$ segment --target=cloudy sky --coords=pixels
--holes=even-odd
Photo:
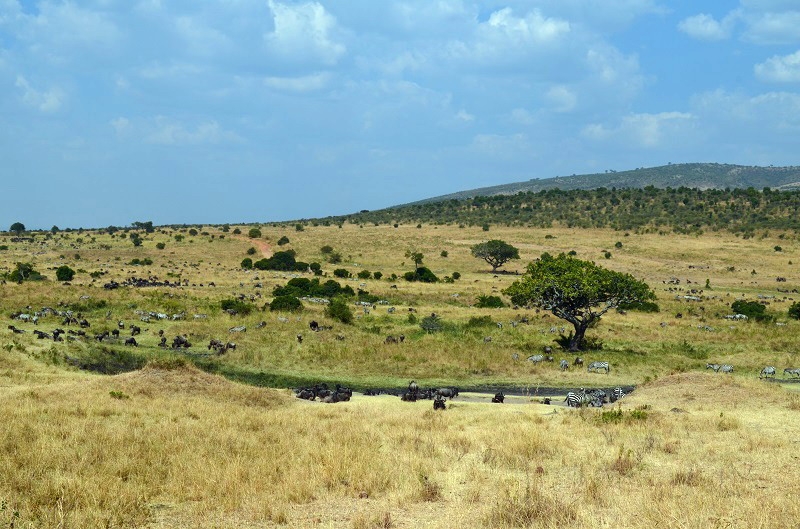
[[[760,165],[797,165],[800,142],[800,0],[216,0],[0,0],[0,230],[19,220],[30,228],[123,226],[152,219],[156,224],[288,220],[379,208],[461,190],[538,178],[697,161]]]

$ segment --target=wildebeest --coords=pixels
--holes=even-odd
[[[12,331],[13,333],[18,334],[22,334],[26,332],[25,330],[17,328],[13,325],[8,325],[8,329]]]
[[[436,395],[445,398],[449,398],[451,399],[457,397],[459,393],[457,388],[453,387],[447,387],[445,388],[440,388],[436,390]]]
[[[129,328],[131,329],[131,336],[133,336],[137,335],[141,333],[141,328],[135,325],[133,325]]]
[[[319,325],[317,321],[312,320],[309,324],[310,330],[315,332],[319,330]]]
[[[399,342],[398,338],[392,335],[388,335],[385,339],[384,343],[387,344],[395,344],[399,343]]]
[[[120,334],[120,333],[119,329],[112,329],[111,334],[114,338],[119,338]]]
[[[302,343],[303,339],[303,335],[298,333],[296,336],[298,343]]]
[[[800,377],[800,368],[785,368],[783,371],[784,374],[787,374],[793,377]]]
[[[503,403],[505,397],[502,391],[496,393],[490,402],[495,403]]]
[[[433,401],[433,409],[436,410],[444,410],[446,409],[446,405],[444,397],[440,395],[436,395],[436,396]]]
[[[569,366],[569,363],[564,359],[563,358],[560,362],[560,369],[561,371],[565,371],[568,370]]]
[[[188,340],[186,336],[177,335],[173,340],[172,345],[172,349],[177,349],[181,347],[186,348],[191,347],[191,343]]]
[[[573,362],[573,365],[576,366],[582,366],[584,363],[583,359],[580,357],[576,357]]]
[[[127,338],[124,343],[127,346],[133,346],[138,347],[138,344],[134,337],[129,337],[131,338]]]

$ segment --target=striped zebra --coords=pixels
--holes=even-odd
[[[533,355],[528,357],[527,360],[535,364],[537,364],[543,361],[544,359],[544,355],[540,354],[536,354],[538,355]]]
[[[601,407],[603,403],[608,403],[608,395],[604,390],[600,389],[593,389],[586,392],[589,399],[590,404],[596,407]],[[597,403],[601,404],[598,406]]]
[[[560,369],[561,371],[565,371],[568,370],[569,366],[569,363],[564,359],[563,358],[560,362]]]
[[[622,389],[623,388],[617,387],[611,392],[611,401],[612,403],[617,401],[624,397],[626,395]]]
[[[776,370],[774,366],[767,366],[762,369],[760,374],[760,378],[767,377],[771,377],[769,376],[775,377],[776,373]]]
[[[606,374],[608,374],[610,370],[609,362],[605,361],[596,361],[590,363],[587,369],[587,372],[592,372],[592,371],[596,372],[599,370],[605,370]]]
[[[718,364],[708,364],[707,362],[706,369],[711,369],[715,372],[719,372],[721,366]]]
[[[568,407],[574,407],[578,408],[581,407],[587,403],[588,399],[587,395],[584,388],[580,388],[580,392],[568,392],[564,401],[566,402]]]
[[[731,365],[727,364],[720,365],[719,372],[726,373],[733,373],[734,369],[735,368]]]
[[[787,374],[793,377],[800,377],[800,368],[786,368],[782,371],[785,375]]]

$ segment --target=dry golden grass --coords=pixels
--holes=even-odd
[[[343,225],[308,227],[303,232],[262,225],[268,245],[286,234],[303,262],[320,261],[327,272],[337,267],[401,274],[411,268],[404,252],[422,251],[427,266],[440,276],[461,272],[460,281],[433,285],[372,280],[347,282],[391,301],[395,315],[380,306],[348,327],[324,317],[321,306],[309,304],[299,316],[260,312],[234,318],[222,312],[218,301],[240,294],[255,295],[258,308],[269,300],[272,287],[285,284],[291,274],[239,270],[239,264],[251,243],[206,227],[208,233],[176,242],[171,232],[148,235],[142,248],[134,248],[128,239],[86,232],[31,245],[15,245],[0,254],[0,270],[27,261],[52,278],[61,264],[84,270],[69,287],[48,282],[0,285],[0,314],[49,306],[85,304],[93,333],[114,328],[118,319],[144,327],[136,353],[154,361],[142,371],[109,377],[77,372],[62,358],[97,352],[92,341],[57,344],[3,331],[0,350],[0,526],[173,528],[272,527],[398,528],[470,526],[480,528],[553,527],[797,527],[799,487],[788,474],[796,458],[800,405],[795,385],[768,384],[755,378],[762,366],[799,367],[800,324],[779,317],[785,327],[722,320],[734,298],[773,295],[768,309],[784,314],[795,295],[776,290],[796,288],[797,239],[771,236],[744,240],[722,233],[688,236],[620,233],[608,230],[481,228]],[[486,264],[471,257],[469,247],[493,237],[519,246],[522,259],[505,267],[519,270],[543,252],[576,251],[578,256],[646,280],[657,291],[660,314],[609,314],[588,336],[604,341],[603,351],[585,353],[586,360],[610,360],[613,369],[608,376],[527,363],[523,358],[551,344],[561,321],[533,310],[472,308],[477,295],[497,293],[517,278],[512,274],[489,274]],[[510,383],[531,389],[645,383],[611,410],[569,410],[517,398],[505,406],[455,400],[445,412],[434,413],[429,402],[403,403],[393,397],[360,397],[334,406],[298,401],[288,391],[243,386],[200,371],[157,348],[159,329],[168,337],[186,333],[198,354],[210,338],[234,339],[239,347],[214,360],[233,372],[399,386],[414,378],[424,385]],[[188,287],[104,290],[102,283],[132,275],[187,280]],[[408,307],[440,314],[452,330],[429,336],[408,320]],[[681,279],[680,289],[712,287],[703,303],[679,301],[663,282],[673,276]],[[187,312],[187,320],[141,323],[136,311]],[[328,243],[345,257],[342,265],[325,265],[320,248]],[[735,376],[716,375],[705,370],[705,362],[734,363]],[[468,319],[486,315],[506,326],[465,329]],[[334,326],[333,332],[309,333],[310,320]],[[386,334],[407,335],[403,345],[384,344]],[[507,322],[524,314],[532,323],[512,328]],[[49,331],[61,322],[45,317],[38,327]],[[248,333],[231,336],[226,329],[244,323]],[[124,264],[147,256],[150,267]],[[93,270],[107,273],[92,282]],[[135,352],[112,343],[111,350]]]

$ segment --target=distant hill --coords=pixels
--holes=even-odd
[[[587,190],[601,188],[643,188],[650,186],[657,188],[675,188],[682,187],[702,189],[753,188],[760,190],[767,187],[777,190],[800,190],[800,166],[778,167],[747,166],[715,163],[686,163],[622,171],[538,179],[475,189],[439,196],[411,203],[406,205],[421,204],[455,199],[459,200],[481,196],[510,195],[522,192],[537,192],[550,189],[573,190]]]

